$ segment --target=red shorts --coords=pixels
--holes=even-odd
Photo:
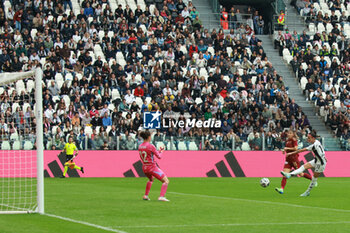
[[[165,173],[156,165],[145,165],[142,167],[145,175],[150,179],[152,179],[152,177],[154,177],[159,180],[161,180],[165,177]]]
[[[298,158],[292,158],[294,159],[289,159],[285,161],[284,168],[293,169],[291,168],[298,169],[300,166],[300,162]]]

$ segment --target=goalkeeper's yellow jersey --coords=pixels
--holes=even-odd
[[[66,143],[64,148],[66,152],[67,155],[73,155],[74,151],[78,150],[77,149],[76,145],[73,143]]]

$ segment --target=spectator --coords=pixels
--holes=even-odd
[[[140,84],[135,90],[134,92],[134,96],[139,97],[143,97],[144,95],[144,91],[141,86]]]
[[[112,121],[109,115],[107,114],[109,113],[104,113],[104,116],[102,120],[102,123],[104,127],[111,126],[112,126]]]

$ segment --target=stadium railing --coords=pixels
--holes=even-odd
[[[284,149],[284,140],[281,138],[271,138],[273,137],[266,138],[264,134],[259,134],[258,136],[254,136],[254,134],[250,134],[247,138],[240,138],[237,136],[225,136],[227,135],[219,136],[215,135],[215,140],[213,136],[186,136],[180,137],[176,136],[154,135],[151,142],[158,148],[162,147],[168,150],[183,151],[187,150],[192,151],[204,150],[223,151],[278,151]],[[83,139],[76,138],[76,143],[81,150],[135,150],[143,141],[134,134],[127,135],[123,134],[122,135],[114,137],[99,135],[93,137],[87,136]],[[63,149],[64,144],[58,144],[50,140],[46,142],[52,146],[46,149],[51,149],[53,144],[55,149]],[[309,145],[305,136],[299,139],[298,144],[300,148]],[[324,142],[323,138],[320,142]]]
[[[274,32],[280,30],[285,30],[291,28],[295,28],[295,26],[300,24],[301,23],[303,24],[305,28],[310,28],[308,27],[309,23],[307,23],[307,16],[299,16],[303,19],[296,19],[286,18],[285,21],[284,26],[282,27],[278,24],[277,19],[278,19],[279,15],[273,15],[272,26],[273,27],[271,31]],[[294,32],[290,30],[290,33]]]
[[[207,14],[200,13],[200,19],[202,23],[202,25],[206,27],[207,28],[217,28],[218,24],[220,25],[221,21],[220,22],[221,17],[221,13],[212,13],[205,15]],[[228,29],[236,29],[238,28],[240,24],[246,25],[247,23],[252,29],[253,27],[253,23],[252,16],[251,14],[247,14],[241,13],[240,15],[242,19],[236,20],[230,20],[230,16],[229,19],[227,21],[228,25]]]
[[[212,8],[215,13],[219,13],[221,8],[220,2],[217,0],[209,0],[210,2],[210,4]]]
[[[222,151],[280,151],[285,147],[284,140],[282,137],[266,136],[260,133],[256,136],[252,133],[248,135],[240,138],[238,135],[234,136],[219,134],[221,135],[191,136],[174,136],[158,135],[154,134],[152,138],[152,143],[158,148],[163,147],[167,150],[183,151],[187,150],[192,151],[201,151],[205,150]],[[108,132],[104,131],[102,133],[98,133],[95,135],[90,134],[84,135],[79,135],[75,137],[75,142],[79,150],[135,150],[142,143],[142,139],[138,138],[136,134],[131,133],[127,135],[123,134],[115,136],[108,136]],[[18,146],[16,141],[12,138],[3,138],[1,144],[0,143],[1,150],[19,150],[22,148],[31,150],[35,148],[36,143],[35,138],[23,138],[23,142],[31,145],[30,147]],[[62,150],[68,137],[63,136],[58,139],[44,135],[44,150]],[[344,152],[350,150],[350,139],[339,138]],[[298,147],[302,148],[309,145],[305,134],[298,139]],[[326,151],[329,144],[328,138],[318,138],[324,146]]]

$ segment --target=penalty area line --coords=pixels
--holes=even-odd
[[[176,227],[180,228],[191,227],[216,227],[237,226],[258,226],[287,225],[318,225],[339,224],[350,224],[350,221],[344,221],[340,222],[286,222],[276,223],[278,222],[272,223],[233,223],[213,224],[197,224],[189,225],[191,224],[177,225],[154,225],[134,226],[117,226],[115,227],[122,228],[167,228]]]
[[[71,219],[71,218],[64,217],[46,213],[44,216],[48,216],[54,218],[60,219],[62,220],[87,226],[99,229],[111,232],[120,233],[127,233],[127,232],[119,230],[114,229],[109,227],[106,227],[91,223],[83,221]]]
[[[321,207],[313,206],[309,206],[294,204],[277,202],[267,201],[256,200],[240,198],[228,197],[216,196],[197,194],[184,193],[174,192],[167,192],[169,193],[177,195],[190,196],[205,198],[209,198],[226,200],[241,201],[249,202],[254,203],[261,204],[276,205],[293,207],[302,208],[315,209],[322,210],[339,212],[346,213],[350,213],[350,210],[341,209],[331,208]]]

